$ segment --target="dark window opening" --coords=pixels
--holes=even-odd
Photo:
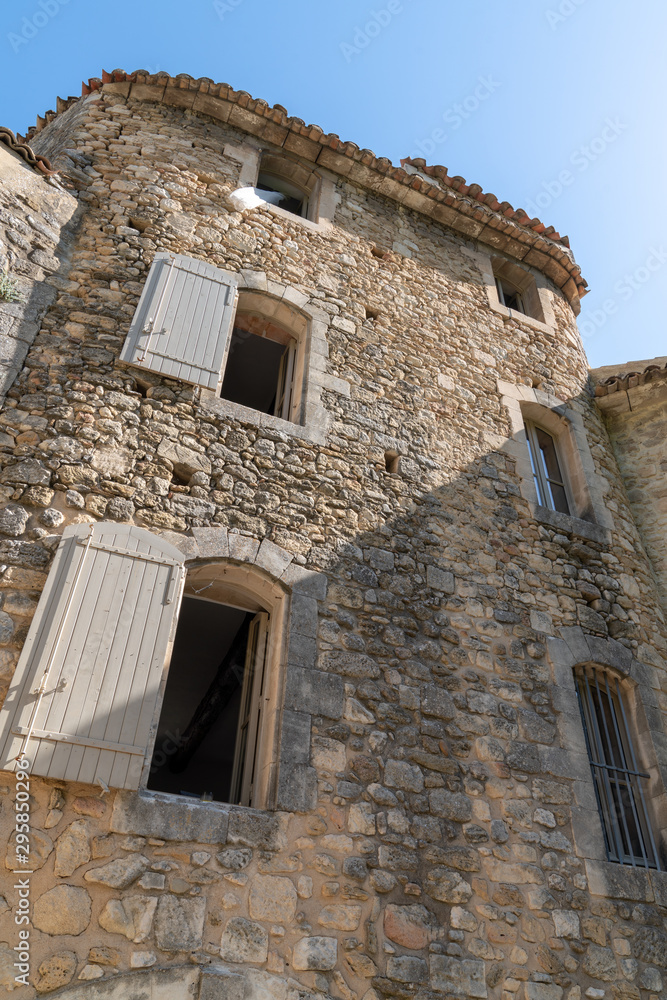
[[[257,411],[276,415],[286,419],[291,419],[293,381],[296,351],[294,341],[287,337],[287,343],[236,327],[233,331],[221,391],[221,397],[248,407]]]
[[[379,315],[379,311],[369,307],[365,307],[365,320],[373,320],[377,319]]]
[[[393,474],[399,472],[399,457],[397,453],[392,451],[385,452],[385,472]]]
[[[632,740],[622,694],[618,680],[592,666],[575,670],[576,688],[608,860],[628,865],[661,869],[660,860],[648,816],[642,783],[651,776],[639,768]]]
[[[518,289],[505,279],[496,278],[499,299],[502,305],[511,310],[526,314],[526,310],[524,306],[522,294]]]
[[[540,505],[561,513],[570,514],[570,508],[564,481],[559,462],[554,438],[540,427],[530,422],[526,422],[526,431],[530,458],[535,485]]]
[[[192,597],[185,597],[182,604],[147,787],[153,790],[214,801],[252,805],[265,678],[268,630],[268,616]]]
[[[284,178],[266,171],[260,171],[256,186],[256,190],[273,193],[279,197],[275,199],[267,199],[285,210],[302,217],[307,216],[308,204],[307,194],[288,180]]]

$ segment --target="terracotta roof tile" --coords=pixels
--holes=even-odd
[[[243,91],[236,91],[228,84],[182,74],[173,77],[165,72],[150,75],[145,69],[130,73],[117,69],[110,72],[103,71],[101,78],[91,78],[82,84],[82,98],[104,87],[115,88],[124,95],[131,94],[133,86],[144,87],[140,98],[185,106],[185,95],[175,100],[177,91],[191,91],[196,104],[197,94],[205,94],[243,109],[242,123],[248,124],[252,114],[280,128],[268,131],[269,125],[257,126],[257,133],[280,146],[291,132],[306,136],[315,144],[337,153],[340,158],[338,169],[345,174],[345,161],[352,161],[426,197],[425,209],[432,205],[437,219],[444,206],[456,210],[447,224],[484,241],[484,233],[496,233],[492,245],[497,245],[498,239],[506,241],[511,255],[515,255],[518,247],[525,245],[525,253],[535,250],[557,262],[554,280],[578,309],[577,300],[587,293],[587,285],[574,261],[568,239],[536,218],[532,220],[522,208],[515,209],[508,201],[499,202],[496,195],[486,192],[477,183],[468,185],[462,176],[448,176],[447,168],[441,165],[428,166],[423,158],[406,158],[396,167],[385,157],[376,157],[373,151],[342,140],[336,134],[324,132],[320,127],[289,116],[285,108],[277,103],[273,107]],[[57,112],[47,112],[27,134],[31,138],[78,99],[70,97],[66,100],[58,99]],[[207,104],[205,113],[214,114]],[[34,159],[49,162],[32,154]],[[400,200],[400,190],[395,196]]]
[[[629,362],[624,365],[604,366],[590,371],[590,376],[595,385],[595,397],[607,396],[618,391],[623,391],[654,380],[661,379],[667,376],[667,357],[658,357],[648,361],[639,361]]]
[[[0,142],[7,146],[11,150],[21,156],[27,164],[46,176],[52,175],[56,173],[51,167],[50,161],[46,158],[35,153],[28,144],[23,141],[21,137],[17,137],[11,130],[5,127],[0,127]]]

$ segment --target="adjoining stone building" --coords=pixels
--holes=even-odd
[[[13,278],[21,300],[0,303],[0,528],[1,830],[8,844],[0,932],[0,981],[23,996],[259,998],[581,1000],[656,1000],[667,976],[665,571],[664,360],[590,374],[574,320],[586,288],[566,238],[473,184],[419,160],[393,164],[232,88],[206,80],[116,71],[88,84],[22,139],[0,133],[2,269]]]

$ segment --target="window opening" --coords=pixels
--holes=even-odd
[[[296,354],[296,342],[286,330],[259,316],[238,314],[235,320],[221,391],[221,397],[259,411],[275,415],[287,420],[292,419]]]
[[[148,782],[149,789],[222,802],[252,806],[261,730],[268,647],[269,615],[190,596],[183,598]]]
[[[399,457],[397,453],[393,451],[389,451],[385,453],[385,468],[386,472],[391,474],[398,473]]]
[[[270,199],[272,203],[285,210],[302,217],[306,217],[308,212],[308,197],[305,192],[285,178],[264,170],[260,170],[256,186],[257,191],[272,192],[279,196],[276,200]]]
[[[507,308],[524,314],[526,313],[521,292],[507,280],[496,277],[496,282],[500,303]]]
[[[527,420],[525,425],[532,471],[540,505],[565,514],[570,514],[570,509],[564,480],[561,470],[554,438],[539,426]]]
[[[366,306],[365,309],[365,320],[373,320],[377,319],[379,315],[379,311]]]
[[[593,667],[584,667],[575,669],[576,688],[608,860],[628,865],[662,869],[648,817],[642,783],[651,775],[639,770],[628,724],[626,711],[618,679],[613,678],[611,685],[607,673]]]

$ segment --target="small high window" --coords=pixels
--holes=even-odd
[[[318,210],[317,206],[320,183],[319,176],[298,161],[289,159],[282,154],[264,153],[261,157],[255,191],[261,197],[280,208],[293,214],[317,222]]]
[[[496,284],[500,303],[507,308],[518,312],[525,313],[526,311],[524,307],[521,292],[509,281],[496,276]]]
[[[576,689],[608,860],[627,865],[658,869],[662,868],[659,855],[649,819],[642,784],[651,776],[639,766],[628,722],[628,714],[618,680],[596,667],[589,666],[575,668]]]
[[[521,313],[541,322],[545,322],[545,316],[538,288],[535,279],[531,273],[509,260],[498,257],[493,257],[491,262],[498,300],[499,304],[510,311]]]
[[[560,463],[555,439],[541,427],[531,421],[526,420],[525,427],[532,470],[539,504],[550,509],[566,514],[571,514],[571,507],[568,498],[568,492]]]

